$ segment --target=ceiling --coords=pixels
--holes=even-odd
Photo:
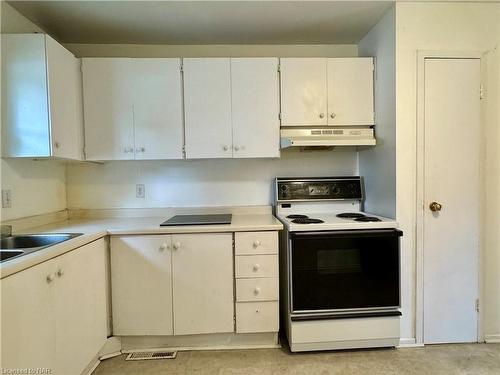
[[[61,42],[68,43],[181,44],[356,44],[377,22],[392,5],[394,1],[7,1],[10,5]]]

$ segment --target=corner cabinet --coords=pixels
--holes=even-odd
[[[113,334],[120,336],[172,336],[220,333],[255,333],[278,332],[278,263],[277,258],[278,246],[277,231],[263,232],[187,234],[111,236],[111,272],[113,324]],[[235,242],[236,257],[233,248],[233,237]]]
[[[183,129],[181,60],[176,58],[83,58],[83,84],[85,131],[85,151],[87,160],[100,160],[183,159]]]
[[[80,60],[50,37],[43,34],[3,34],[1,38],[2,114],[2,157],[52,157],[77,160],[83,160],[83,126]]]
[[[280,157],[279,142],[279,82],[277,58],[184,58],[183,62],[184,80],[185,130],[185,150],[187,159],[208,158],[245,158]]]
[[[0,281],[2,295],[1,314],[2,325],[1,368],[50,368],[53,374],[81,374],[95,357],[106,341],[107,329],[105,279],[105,258],[106,244],[104,240],[98,240],[70,252],[7,277]]]
[[[282,126],[353,126],[374,125],[374,62],[372,57],[364,58],[281,58],[281,106]]]

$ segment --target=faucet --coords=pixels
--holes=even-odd
[[[1,235],[2,240],[3,238],[12,236],[12,226],[10,225],[0,225]]]

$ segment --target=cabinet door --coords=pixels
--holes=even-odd
[[[328,125],[337,125],[341,126],[350,125],[374,125],[374,119],[373,78],[373,58],[330,58],[328,61]]]
[[[105,255],[106,247],[105,240],[101,239],[91,243],[57,258],[55,306],[56,306],[56,374],[80,374],[96,355],[105,343],[107,334],[105,265]]]
[[[60,45],[50,37],[46,36],[47,71],[48,79],[48,90],[50,109],[51,139],[52,155],[58,157],[70,159],[81,160],[83,156],[83,124],[82,101],[81,65],[80,60],[76,58],[67,50]]]
[[[281,126],[316,126],[327,125],[327,59],[323,58],[282,58],[281,63]]]
[[[56,268],[55,261],[48,261],[0,280],[1,290],[1,361],[0,368],[49,368],[53,369],[55,362],[55,335],[56,321],[54,316],[55,308],[53,301],[54,290],[58,280],[47,281],[47,276],[53,277]]]
[[[231,92],[230,73],[230,58],[187,58],[183,60],[184,72],[184,96],[185,118],[185,136],[186,158],[190,159],[201,158],[232,158]]]
[[[131,60],[131,74],[134,81],[133,91],[135,141],[135,159],[182,159],[183,133],[182,110],[182,88],[180,59],[174,58],[170,59],[158,58],[140,58]]]
[[[233,157],[240,158],[263,157],[280,157],[279,136],[280,132],[279,111],[279,91],[278,58],[231,58],[231,86],[233,138]]]
[[[130,59],[124,58],[84,58],[83,63],[83,87],[85,131],[85,151],[87,160],[128,160],[134,158],[133,100],[132,89],[132,79],[130,71]]]
[[[234,332],[234,310],[232,234],[186,234],[186,235],[172,235],[173,251],[173,289],[174,311],[174,334],[178,335],[229,332]]]
[[[111,237],[111,272],[113,327],[115,335],[173,335],[172,318],[172,265],[170,245],[172,237],[165,235],[150,235],[148,236],[129,236]]]

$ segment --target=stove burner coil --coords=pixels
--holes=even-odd
[[[336,215],[337,217],[342,218],[360,218],[365,217],[365,215],[361,213],[352,213],[346,212],[348,213],[341,213]]]
[[[292,214],[287,216],[288,219],[306,219],[309,217],[306,215],[296,214]]]
[[[299,224],[309,224],[324,223],[324,221],[319,219],[309,218],[297,218],[292,220],[292,223]]]
[[[376,217],[365,216],[363,217],[359,217],[354,219],[355,221],[362,222],[378,222],[382,220]]]

